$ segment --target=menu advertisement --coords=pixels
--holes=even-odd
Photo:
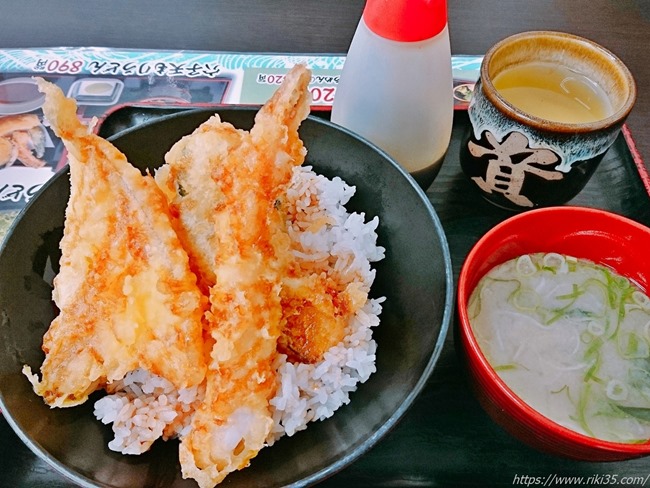
[[[341,55],[319,55],[227,53],[196,51],[146,51],[99,48],[0,49],[0,243],[19,213],[51,177],[66,166],[65,151],[61,142],[50,129],[41,109],[44,97],[37,89],[34,77],[41,77],[58,85],[66,95],[75,99],[78,106],[78,115],[97,131],[103,122],[124,107],[141,106],[166,109],[213,108],[229,105],[260,106],[271,96],[289,69],[297,63],[305,63],[312,71],[310,90],[312,97],[312,110],[330,111],[345,58]],[[480,68],[482,56],[452,56],[454,79],[453,95],[456,109],[466,109]]]

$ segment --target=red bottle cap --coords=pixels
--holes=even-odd
[[[447,23],[447,0],[367,0],[363,13],[363,18],[369,29],[379,36],[392,40],[406,42],[422,41],[433,37],[440,33],[445,27]]]

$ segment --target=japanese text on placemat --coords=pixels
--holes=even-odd
[[[0,202],[12,202],[16,203],[21,201],[28,202],[41,187],[41,183],[29,186],[16,183],[13,184],[5,183],[0,185]]]
[[[34,71],[56,74],[76,74],[84,72],[94,75],[129,76],[161,76],[174,77],[179,76],[216,78],[223,68],[217,63],[183,62],[170,62],[156,61],[140,62],[128,60],[119,61],[97,60],[87,61],[56,58],[39,58],[34,65]]]
[[[312,96],[313,103],[333,103],[334,98],[336,91],[336,86],[339,81],[339,75],[313,75],[310,82],[309,90]],[[256,79],[256,83],[263,85],[280,85],[284,79],[285,74],[281,73],[258,73]]]

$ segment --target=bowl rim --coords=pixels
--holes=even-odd
[[[496,372],[485,356],[472,330],[467,309],[467,302],[475,287],[469,290],[468,277],[482,247],[492,239],[494,235],[519,222],[543,213],[564,215],[591,214],[607,220],[614,220],[627,226],[636,228],[650,235],[650,228],[626,217],[607,210],[588,207],[566,205],[541,208],[523,212],[508,218],[490,229],[473,245],[462,266],[458,280],[457,306],[462,343],[462,347],[467,350],[468,360],[471,364],[470,368],[479,371],[484,380],[496,393],[487,395],[493,400],[497,396],[506,402],[499,402],[499,407],[514,417],[529,429],[536,432],[544,431],[551,432],[565,442],[570,442],[581,447],[607,452],[635,455],[650,454],[650,438],[643,443],[627,443],[603,440],[583,434],[562,425],[539,412],[518,396]],[[485,275],[492,268],[488,268],[478,279]],[[505,261],[501,261],[492,266],[500,264]]]
[[[450,250],[446,234],[433,205],[424,191],[410,174],[404,169],[386,152],[373,143],[357,133],[312,113],[305,120],[326,126],[330,129],[344,133],[370,147],[374,152],[379,153],[384,161],[400,173],[416,193],[418,201],[422,203],[439,242],[444,263],[445,289],[444,307],[440,328],[432,352],[415,385],[393,413],[371,434],[351,448],[350,452],[342,456],[331,464],[305,477],[286,486],[294,488],[317,483],[343,470],[369,451],[395,427],[411,407],[428,382],[441,355],[455,310],[454,278]],[[38,457],[44,460],[60,474],[85,488],[108,487],[112,486],[91,479],[70,468],[55,458],[35,440],[29,438],[15,421],[6,406],[2,392],[0,390],[0,412],[24,444]],[[177,118],[199,113],[212,114],[220,114],[228,112],[257,112],[262,105],[240,105],[190,109],[181,109],[177,112],[165,114],[115,133],[106,139],[111,142],[133,132]],[[70,172],[68,164],[53,175],[18,213],[0,244],[0,256],[3,253],[15,228],[19,225],[24,215],[45,191],[58,180]]]
[[[567,134],[582,133],[605,130],[613,126],[617,126],[623,123],[636,103],[637,95],[636,81],[629,68],[617,55],[607,48],[591,39],[562,31],[548,30],[530,30],[516,33],[502,39],[490,48],[485,55],[480,68],[480,79],[483,92],[496,107],[503,113],[509,113],[514,119],[523,124],[531,126],[542,131],[556,131]],[[561,48],[566,52],[577,50],[589,53],[598,58],[599,64],[608,63],[609,71],[616,71],[621,78],[626,81],[627,94],[621,106],[608,116],[593,122],[579,123],[565,123],[543,118],[529,113],[521,109],[509,101],[495,88],[491,74],[493,59],[500,54],[509,51],[514,45],[544,41],[562,44]]]

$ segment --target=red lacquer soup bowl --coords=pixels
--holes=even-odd
[[[482,352],[470,325],[467,308],[468,301],[479,280],[495,266],[524,254],[554,252],[586,259],[607,266],[636,283],[646,294],[650,289],[650,228],[624,217],[606,211],[590,208],[563,206],[532,210],[509,218],[488,231],[472,248],[461,269],[458,286],[459,351],[467,367],[470,383],[481,404],[488,414],[507,431],[525,443],[544,452],[574,459],[594,461],[609,461],[622,460],[650,454],[650,441],[632,444],[605,441],[575,432],[552,421],[532,408],[517,396],[496,373]]]

